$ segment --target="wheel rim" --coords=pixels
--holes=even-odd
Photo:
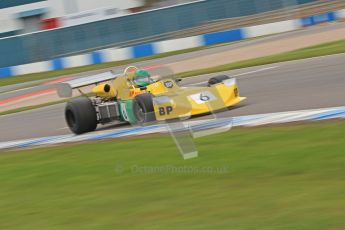
[[[145,119],[145,114],[141,106],[139,105],[138,104],[138,109],[136,111],[136,117],[139,122],[143,122]]]
[[[147,116],[145,112],[144,106],[138,101],[136,101],[135,104],[134,111],[136,119],[138,123],[144,123],[146,119],[146,115]]]
[[[66,113],[66,120],[69,127],[71,128],[75,127],[76,121],[75,117],[72,111],[71,110],[67,110]]]

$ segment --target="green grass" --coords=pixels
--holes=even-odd
[[[4,153],[0,154],[0,229],[24,230],[39,229],[80,229],[84,230],[99,229],[228,229],[245,230],[249,229],[282,230],[304,230],[345,229],[344,211],[345,213],[345,138],[344,134],[345,123],[340,121],[332,123],[322,123],[284,127],[275,127],[235,129],[230,132],[198,139],[195,141],[201,155],[197,158],[184,161],[180,156],[171,138],[167,136],[108,141]],[[194,167],[198,169],[205,167],[221,168],[228,167],[227,173],[206,173],[194,174],[179,172],[141,173],[136,170],[141,166],[174,167]]]
[[[214,67],[185,72],[178,75],[181,77],[186,77],[212,73],[230,70],[249,67],[255,66],[275,63],[287,61],[296,60],[315,57],[336,54],[345,53],[345,39],[340,41],[332,42],[314,46],[280,54],[263,57],[227,64]]]

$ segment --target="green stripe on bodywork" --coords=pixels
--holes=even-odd
[[[119,104],[120,118],[122,121],[126,121],[132,124],[135,124],[137,121],[134,115],[133,106],[133,100],[129,100],[125,101],[121,101]]]

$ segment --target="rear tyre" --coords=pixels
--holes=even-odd
[[[225,80],[230,79],[230,77],[226,75],[220,75],[218,76],[217,76],[210,78],[208,82],[208,86],[210,86],[223,82]]]
[[[143,125],[146,123],[152,122],[156,121],[156,118],[154,110],[153,101],[153,95],[149,93],[144,93],[136,96],[133,100],[133,112],[136,120],[138,124]]]
[[[96,129],[97,125],[97,116],[95,108],[90,99],[86,97],[82,97],[74,99],[67,103],[65,110],[65,119],[71,131],[76,134],[80,134],[93,131]]]

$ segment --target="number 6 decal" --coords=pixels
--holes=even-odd
[[[196,102],[198,104],[202,104],[208,102],[213,101],[217,99],[215,95],[214,95],[210,92],[208,91],[204,91],[206,92],[197,93],[199,94],[194,94],[190,96],[192,100]]]
[[[210,97],[208,95],[204,95],[202,92],[200,95],[200,99],[201,101],[205,101],[205,102],[210,100]]]

